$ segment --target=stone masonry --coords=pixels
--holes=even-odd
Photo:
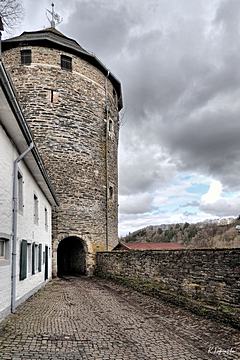
[[[117,156],[119,125],[118,121],[119,99],[112,82],[108,79],[108,75],[85,59],[80,56],[82,48],[78,45],[80,53],[76,54],[71,48],[73,40],[69,39],[54,29],[48,29],[36,34],[43,37],[41,42],[30,40],[35,36],[34,32],[30,34],[27,41],[21,40],[21,35],[14,45],[6,40],[3,44],[3,54],[4,62],[11,76],[26,119],[33,133],[34,138],[54,186],[60,205],[54,213],[53,222],[53,275],[56,275],[58,243],[65,238],[72,236],[77,237],[83,241],[87,256],[87,270],[91,273],[95,251],[106,250],[107,236],[110,250],[117,242],[118,188],[118,177]],[[31,50],[32,54],[32,61],[30,65],[21,65],[20,51],[24,49]],[[68,71],[61,68],[61,55],[66,55],[72,59],[72,71]],[[47,36],[54,38],[55,43],[44,42]],[[57,46],[59,42],[63,42],[62,47]],[[108,195],[111,186],[112,196]]]
[[[122,251],[97,253],[97,274],[101,276],[118,280],[139,290],[154,295],[172,302],[186,306],[202,314],[209,313],[239,326],[240,322],[240,249],[217,249],[199,250],[194,250],[149,251]]]

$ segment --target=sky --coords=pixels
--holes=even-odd
[[[119,152],[119,234],[123,235],[142,227],[164,223],[192,222],[221,217],[236,216],[240,214],[240,33],[240,0],[87,0],[55,0],[55,10],[64,19],[58,27],[65,35],[75,39],[82,47],[95,54],[122,83],[124,107],[120,114],[121,122]],[[22,0],[26,15],[21,25],[16,28],[13,35],[26,31],[37,30],[49,26],[45,13],[47,8],[51,9],[51,1]]]

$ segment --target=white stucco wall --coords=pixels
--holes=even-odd
[[[24,205],[22,214],[18,213],[17,242],[17,303],[29,296],[37,288],[45,282],[44,277],[43,253],[42,256],[42,272],[36,271],[35,275],[28,274],[26,279],[19,281],[20,261],[20,246],[22,240],[27,240],[28,244],[36,243],[37,245],[42,244],[42,252],[45,252],[45,245],[51,249],[51,235],[52,231],[51,226],[51,206],[23,161],[19,162],[19,169],[23,178],[23,203]],[[11,303],[11,240],[10,240],[12,228],[12,199],[13,177],[13,161],[17,158],[18,154],[15,147],[0,124],[0,237],[8,238],[8,248],[9,258],[5,260],[0,259],[0,318],[4,316],[6,312],[9,312]],[[34,222],[34,193],[38,198],[39,220],[37,225]],[[50,249],[48,259],[48,278],[51,277],[51,251]],[[47,209],[48,217],[48,228],[45,227],[45,208]]]

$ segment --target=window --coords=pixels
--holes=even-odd
[[[32,60],[31,51],[32,50],[21,50],[21,64],[24,65],[31,65]]]
[[[108,195],[109,199],[113,199],[113,197],[114,191],[113,186],[109,186],[109,188]]]
[[[53,103],[54,97],[54,92],[51,88],[50,93],[50,102]]]
[[[5,259],[6,253],[6,243],[4,239],[0,239],[0,259]]]
[[[31,244],[27,244],[27,265],[28,275],[31,275],[31,271],[32,269],[31,264],[32,266],[31,255]]]
[[[114,103],[117,107],[118,103],[118,98],[116,90],[113,88],[113,97]]]
[[[72,58],[64,55],[61,55],[61,68],[65,70],[72,71]]]
[[[109,119],[108,128],[108,130],[109,132],[113,132],[113,123],[112,119]]]
[[[46,207],[45,209],[45,229],[47,232],[48,228],[48,211]]]
[[[36,274],[35,273],[35,243],[32,243],[32,275]]]
[[[39,254],[39,249],[38,245],[35,244],[34,249],[34,274],[38,272],[38,268]]]
[[[38,251],[38,271],[41,272],[42,268],[42,244],[39,244]]]
[[[39,221],[38,214],[38,198],[34,193],[34,223],[37,224],[38,224],[38,219]]]
[[[19,277],[20,275],[20,280],[24,280],[27,276],[27,242],[26,240],[22,240],[21,242],[20,249],[20,270]]]
[[[58,93],[57,91],[53,89],[49,89],[48,92],[48,101],[53,104],[54,103],[58,100]]]
[[[18,210],[21,214],[23,211],[23,178],[20,172],[18,172],[18,190],[17,188],[18,194]]]
[[[10,252],[9,243],[9,239],[4,237],[1,237],[1,235],[5,235],[6,234],[1,234],[0,237],[0,265],[6,265],[6,260],[9,261],[9,250]]]

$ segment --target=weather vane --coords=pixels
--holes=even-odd
[[[56,13],[55,14],[54,5],[55,7],[54,3],[51,4],[52,8],[52,11],[51,11],[47,9],[47,11],[46,15],[49,21],[52,28],[55,28],[57,24],[58,26],[63,20],[63,18],[59,18],[61,17]],[[51,18],[49,18],[48,13],[51,15]]]

